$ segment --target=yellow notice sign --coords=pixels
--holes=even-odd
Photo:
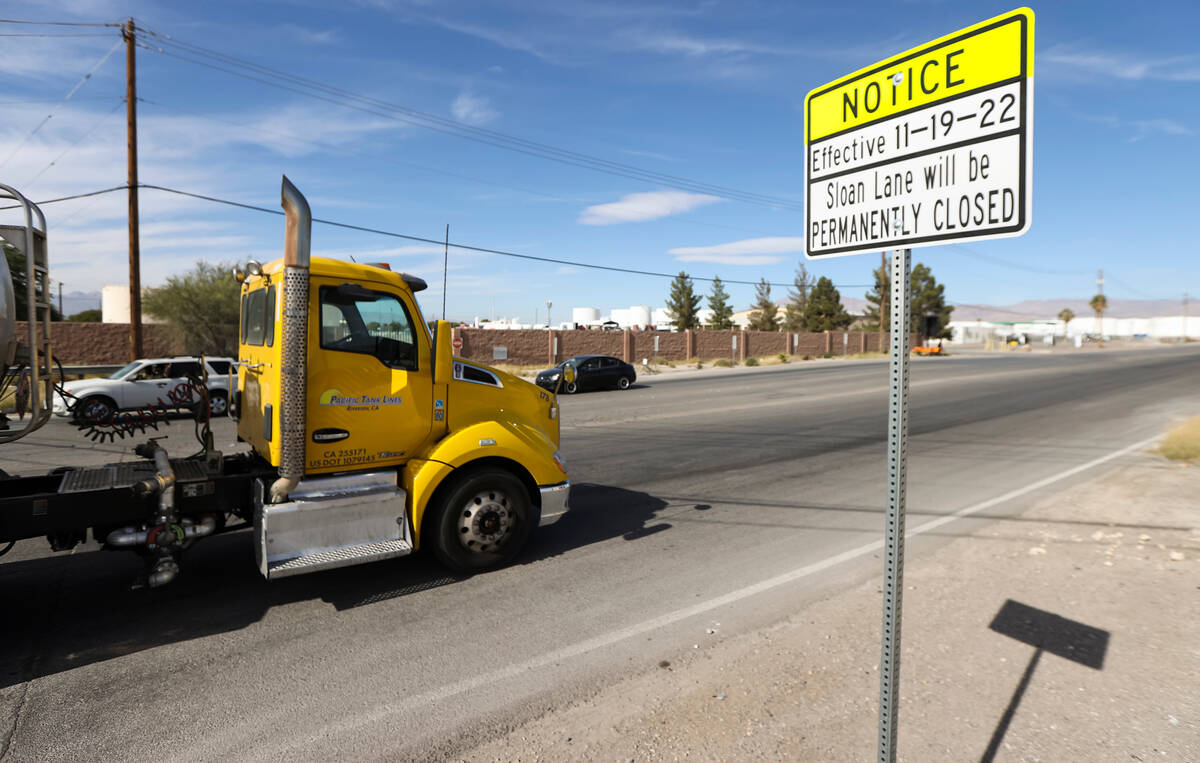
[[[1034,48],[1034,14],[1029,8],[1020,8],[913,48],[812,90],[806,98],[806,253],[812,258],[944,243],[947,239],[1019,236],[1029,227],[1031,215],[1030,181],[1032,166],[1032,83]]]

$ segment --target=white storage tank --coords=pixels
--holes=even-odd
[[[129,287],[125,285],[103,285],[102,290],[101,307],[103,323],[130,323]]]
[[[650,307],[642,305],[637,306],[631,306],[629,310],[629,321],[630,325],[641,327],[652,325],[652,312]]]
[[[588,325],[599,321],[600,316],[600,312],[598,308],[590,307],[574,307],[572,310],[572,323],[582,325]]]

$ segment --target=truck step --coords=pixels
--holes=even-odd
[[[404,539],[390,539],[383,541],[338,547],[286,559],[268,561],[267,577],[271,579],[304,573],[402,556],[412,553],[412,546]]]
[[[268,486],[258,480],[254,487],[255,550],[260,572],[269,580],[304,573],[407,555],[413,551],[406,505],[406,492],[398,487],[396,471],[382,471],[339,476],[303,479],[283,504],[265,504],[262,500]]]

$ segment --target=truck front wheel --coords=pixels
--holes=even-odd
[[[430,544],[435,555],[444,565],[457,572],[481,572],[501,566],[512,560],[524,546],[532,530],[534,513],[526,487],[509,472],[494,467],[468,473],[457,479],[424,522],[424,540]]]

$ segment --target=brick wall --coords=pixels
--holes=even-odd
[[[453,329],[453,337],[462,339],[463,347],[454,354],[482,363],[502,362],[514,365],[551,365],[573,356],[591,354],[614,355],[637,365],[644,358],[666,361],[682,361],[693,357],[705,360],[736,358],[740,362],[751,356],[772,356],[782,353],[817,357],[879,351],[879,332],[848,332],[848,342],[843,346],[843,332],[801,333],[699,330],[690,332],[640,331],[601,331],[491,330],[461,327]],[[494,361],[493,347],[506,347],[506,361]],[[735,335],[739,344],[735,351],[732,345]],[[555,338],[559,341],[557,353],[553,352]],[[658,352],[653,348],[658,338]]]
[[[638,331],[596,331],[494,330],[455,328],[452,336],[463,339],[463,347],[454,354],[483,363],[493,363],[493,346],[507,347],[508,359],[504,362],[515,365],[551,365],[573,356],[589,354],[613,355],[637,364],[643,358],[665,361],[682,361],[694,357],[706,360],[737,357],[739,362],[750,356],[770,356],[782,353],[820,357],[829,352],[840,356],[843,352],[842,332],[802,333],[697,330],[692,332]],[[65,365],[122,365],[129,360],[129,324],[56,322],[51,326],[55,358]],[[193,352],[173,337],[170,328],[162,324],[144,324],[143,329],[144,357],[168,356]],[[851,331],[845,349],[848,354],[879,351],[879,333]],[[27,323],[17,322],[17,337],[23,344]],[[558,338],[558,354],[552,358],[553,338]],[[735,354],[731,342],[735,334],[739,345]],[[914,333],[910,341],[913,346],[920,340]],[[654,349],[655,336],[660,344],[657,354]],[[884,348],[889,340],[885,333]]]
[[[52,350],[56,360],[65,365],[122,365],[130,361],[129,323],[92,323],[63,321],[53,323],[51,327]],[[161,324],[143,324],[143,357],[158,357],[185,353],[184,349],[178,347],[167,327]],[[18,321],[16,325],[18,342],[27,343],[28,322]]]

